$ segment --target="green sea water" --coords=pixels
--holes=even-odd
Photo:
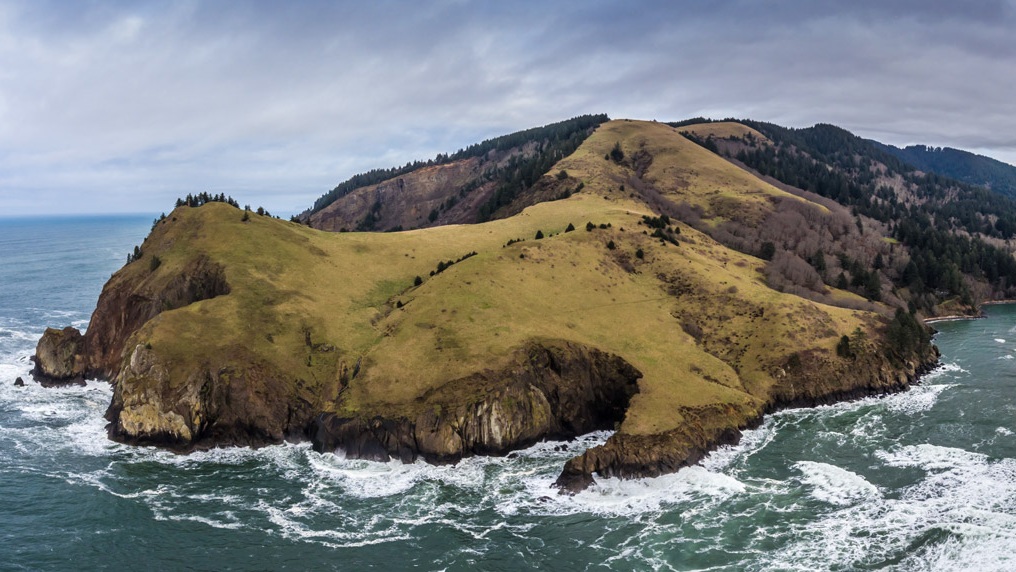
[[[600,479],[592,489],[573,497],[558,495],[551,485],[566,458],[608,438],[605,432],[567,443],[543,443],[505,458],[471,458],[451,467],[358,461],[313,452],[305,443],[257,449],[223,449],[181,457],[158,449],[127,447],[106,440],[102,415],[112,394],[108,385],[94,380],[83,387],[44,389],[27,378],[35,342],[47,325],[84,327],[103,283],[150,229],[149,217],[0,220],[0,570],[319,570],[1014,570],[1016,559],[1016,306],[989,306],[987,319],[937,324],[943,366],[906,393],[811,409],[775,413],[757,430],[748,431],[739,445],[718,450],[698,466],[652,480]],[[18,375],[28,380],[26,387],[13,386]]]

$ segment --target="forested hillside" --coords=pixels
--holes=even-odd
[[[1016,296],[1016,267],[1011,242],[1016,230],[1016,202],[1003,195],[933,173],[924,173],[881,148],[838,127],[821,124],[805,129],[791,129],[764,122],[740,121],[764,136],[714,134],[716,123],[681,126],[687,137],[714,151],[784,185],[831,199],[849,208],[858,231],[879,233],[885,245],[876,254],[845,250],[838,254],[840,273],[820,270],[829,263],[822,252],[803,258],[831,285],[846,286],[869,299],[876,299],[875,279],[891,283],[891,294],[914,308],[933,315],[958,304],[966,308],[986,299]]]
[[[947,176],[969,184],[986,187],[992,190],[1011,197],[1016,197],[1016,167],[988,157],[957,149],[946,147],[931,147],[923,145],[913,145],[901,148],[872,141],[875,146],[895,156],[904,162],[922,171]]]

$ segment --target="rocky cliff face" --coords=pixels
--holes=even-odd
[[[204,257],[198,257],[171,278],[155,280],[116,275],[105,285],[92,315],[88,330],[83,335],[74,328],[47,329],[37,346],[33,376],[50,383],[68,382],[85,377],[112,379],[120,371],[126,340],[144,324],[163,311],[185,306],[194,302],[230,293],[223,267]],[[132,263],[139,265],[149,263],[149,259],[143,258]]]
[[[143,345],[137,345],[130,352],[122,368],[115,376],[114,396],[106,413],[110,438],[131,444],[163,446],[181,451],[227,445],[254,446],[304,439],[309,421],[316,414],[307,395],[301,395],[299,386],[288,382],[281,372],[256,364],[242,370],[227,368],[212,370],[197,368],[185,379],[171,379],[167,365],[157,353]]]
[[[612,429],[622,421],[630,399],[637,391],[641,373],[619,357],[573,343],[532,343],[517,352],[512,364],[503,370],[478,374],[449,382],[437,390],[422,396],[415,415],[393,417],[377,416],[340,417],[334,414],[323,414],[316,419],[311,430],[313,446],[318,451],[340,451],[349,457],[384,460],[395,457],[409,463],[420,456],[431,462],[452,462],[469,455],[498,455],[531,445],[543,439],[569,438],[596,430]]]
[[[616,433],[603,445],[591,449],[567,462],[555,484],[564,492],[574,493],[585,489],[594,482],[594,475],[631,478],[659,476],[699,462],[708,453],[721,445],[738,443],[743,429],[756,427],[761,421],[763,415],[739,419],[739,413],[723,406],[681,410],[687,422],[677,429],[660,434],[640,435]],[[852,367],[838,367],[833,361],[817,356],[807,356],[795,372],[780,371],[780,380],[766,402],[764,412],[793,407],[807,407],[903,391],[938,364],[938,350],[932,346],[899,364],[880,352],[869,352],[857,358]]]

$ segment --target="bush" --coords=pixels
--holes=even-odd
[[[556,178],[559,180],[564,180],[568,179],[569,175],[568,175],[567,171],[562,169],[557,173]]]
[[[609,154],[610,158],[616,163],[620,163],[624,158],[624,153],[621,147],[619,142],[615,142],[615,144],[611,150]]]
[[[843,335],[838,343],[836,347],[836,352],[839,357],[845,358],[849,358],[853,357],[853,352],[850,345],[850,339],[848,335]]]
[[[414,282],[414,286],[419,286],[421,285],[423,281],[422,277],[418,275],[418,276],[415,277]]]
[[[544,238],[544,236],[541,229],[536,232],[535,239],[539,240]]]
[[[638,248],[635,253],[635,256],[639,259],[644,259],[644,252],[642,248]]]
[[[150,266],[150,270],[153,271],[157,269],[161,264],[161,259],[157,256],[153,255],[151,259]]]
[[[586,230],[589,231],[591,231],[596,228],[596,225],[590,221],[591,222],[587,222],[586,226]]]
[[[571,232],[575,230],[575,228],[573,224],[571,223],[569,223],[564,232]]]
[[[610,240],[606,245],[609,250],[613,250],[616,249],[616,246],[613,240]]]

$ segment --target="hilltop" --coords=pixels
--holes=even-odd
[[[593,475],[657,475],[690,464],[773,409],[903,389],[938,359],[929,336],[889,269],[907,266],[909,254],[874,218],[860,218],[838,202],[764,176],[691,139],[722,140],[733,151],[774,144],[764,130],[733,123],[692,126],[621,120],[583,127],[562,140],[576,143],[528,183],[517,161],[496,176],[523,183],[479,224],[445,224],[400,232],[327,232],[306,226],[341,197],[308,214],[304,221],[282,221],[219,202],[179,207],[155,225],[137,255],[105,285],[87,331],[48,330],[37,349],[37,375],[63,379],[84,375],[112,379],[116,391],[107,414],[113,439],[185,450],[230,444],[253,445],[310,438],[317,449],[367,458],[449,462],[470,454],[501,454],[548,437],[568,437],[597,429],[617,429],[607,443],[568,462],[558,484],[573,491],[590,483]],[[442,169],[465,169],[469,162],[505,159],[495,151],[421,167],[364,185],[348,185],[344,197],[415,184]],[[377,220],[415,220],[439,196],[427,191],[394,205]],[[546,141],[522,144],[548,150]]]

